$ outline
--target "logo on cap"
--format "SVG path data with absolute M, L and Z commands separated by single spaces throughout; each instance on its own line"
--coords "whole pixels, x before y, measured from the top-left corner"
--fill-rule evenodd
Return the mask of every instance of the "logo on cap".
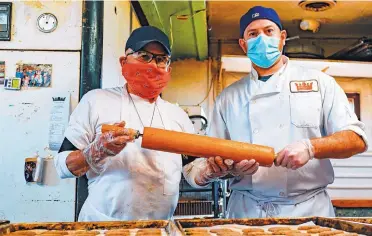
M 252 18 L 255 18 L 259 16 L 259 13 L 254 13 L 253 15 L 252 13 Z

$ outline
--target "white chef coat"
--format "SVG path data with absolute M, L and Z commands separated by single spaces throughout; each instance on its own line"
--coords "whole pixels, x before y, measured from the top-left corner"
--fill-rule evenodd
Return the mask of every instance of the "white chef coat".
M 361 136 L 367 145 L 367 139 L 364 130 L 364 124 L 359 121 L 354 112 L 350 109 L 346 95 L 333 78 L 319 71 L 298 66 L 292 65 L 288 58 L 283 56 L 285 65 L 266 82 L 258 80 L 258 73 L 252 67 L 252 73 L 231 85 L 222 92 L 216 100 L 208 132 L 209 136 L 255 144 L 266 145 L 274 148 L 277 153 L 289 144 L 304 139 L 308 139 L 330 135 L 338 131 L 347 130 L 352 130 Z M 304 166 L 296 170 L 273 166 L 269 168 L 261 167 L 254 175 L 231 179 L 230 187 L 233 191 L 227 211 L 227 216 L 231 218 L 278 216 L 298 217 L 305 216 L 334 216 L 334 211 L 326 189 L 327 185 L 333 183 L 334 179 L 333 168 L 329 159 L 312 159 Z M 205 160 L 199 159 L 194 162 L 187 178 L 194 187 L 198 187 L 194 181 L 195 176 Z M 312 87 L 303 87 L 298 90 L 296 84 L 301 86 L 303 81 L 305 86 L 312 82 Z
M 133 143 L 129 143 L 117 156 L 111 158 L 107 169 L 99 176 L 89 169 L 87 173 L 89 194 L 80 212 L 79 221 L 98 221 L 168 219 L 172 217 L 178 201 L 179 191 L 179 185 L 182 169 L 182 160 L 180 155 L 144 149 L 141 148 L 141 137 Z M 121 88 L 99 89 L 88 92 L 82 99 L 72 114 L 65 135 L 68 140 L 79 149 L 82 150 L 95 140 L 101 133 L 101 125 L 106 124 L 111 124 L 121 121 L 125 121 L 127 127 L 143 132 L 143 127 L 126 89 Z M 190 133 L 194 132 L 193 125 L 184 111 L 177 106 L 163 100 L 159 97 L 156 102 L 158 109 L 155 108 L 154 118 L 152 123 L 153 127 Z M 131 95 L 145 126 L 150 126 L 152 116 L 155 103 L 151 104 L 146 100 L 135 95 Z M 61 178 L 75 177 L 68 169 L 66 165 L 66 158 L 71 151 L 67 151 L 58 154 L 55 161 L 55 165 Z

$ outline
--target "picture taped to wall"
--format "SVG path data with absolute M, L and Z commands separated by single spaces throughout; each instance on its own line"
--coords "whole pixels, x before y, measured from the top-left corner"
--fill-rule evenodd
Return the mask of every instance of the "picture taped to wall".
M 35 179 L 36 170 L 37 158 L 26 158 L 25 160 L 24 171 L 24 175 L 26 182 L 36 182 Z
M 22 87 L 49 87 L 51 86 L 52 76 L 52 65 L 50 64 L 18 64 L 16 68 L 16 77 L 22 79 Z
M 4 84 L 5 76 L 5 61 L 0 61 L 0 85 Z

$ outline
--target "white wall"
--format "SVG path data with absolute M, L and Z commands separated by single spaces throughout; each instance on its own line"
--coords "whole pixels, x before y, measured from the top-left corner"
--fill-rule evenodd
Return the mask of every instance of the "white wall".
M 0 186 L 0 219 L 7 219 L 13 222 L 25 221 L 29 222 L 38 221 L 74 221 L 75 190 L 75 179 L 62 180 L 57 176 L 52 159 L 46 160 L 44 185 L 26 184 L 24 177 L 24 158 L 32 157 L 37 153 L 42 157 L 55 157 L 56 151 L 48 151 L 48 141 L 49 121 L 52 102 L 51 96 L 64 92 L 70 93 L 72 110 L 78 102 L 81 40 L 82 1 L 62 1 L 58 2 L 44 1 L 25 2 L 13 1 L 12 36 L 11 41 L 0 41 L 0 49 L 9 49 L 0 51 L 0 61 L 6 61 L 6 76 L 15 76 L 16 63 L 52 64 L 52 84 L 50 88 L 31 88 L 18 91 L 7 91 L 0 85 Z M 44 12 L 54 13 L 58 19 L 58 28 L 53 32 L 48 34 L 42 33 L 37 29 L 36 22 L 37 17 Z
M 102 88 L 107 88 L 121 86 L 124 84 L 124 80 L 121 74 L 121 69 L 119 61 L 119 58 L 124 55 L 126 42 L 132 30 L 140 26 L 129 1 L 105 1 L 104 10 L 103 54 L 102 71 Z M 129 23 L 132 22 L 132 25 Z
M 171 63 L 172 71 L 172 78 L 166 88 L 162 94 L 162 98 L 172 103 L 174 103 L 184 107 L 185 106 L 193 107 L 194 106 L 201 106 L 208 117 L 210 112 L 213 108 L 213 101 L 212 97 L 213 93 L 212 89 L 209 94 L 210 83 L 212 76 L 210 69 L 210 65 L 208 60 L 202 61 L 198 61 L 194 59 L 187 59 L 185 60 L 179 60 Z M 208 94 L 209 96 L 206 98 Z
M 81 19 L 82 15 L 82 1 L 16 1 L 0 0 L 0 2 L 12 2 L 12 16 L 11 41 L 0 41 L 0 49 L 16 49 L 63 50 L 81 50 L 81 31 L 82 23 Z M 58 28 L 52 33 L 42 33 L 37 28 L 37 19 L 41 14 L 48 12 L 54 14 L 58 20 Z
M 352 198 L 372 198 L 372 146 L 369 144 L 369 151 L 360 155 L 357 155 L 349 159 L 339 160 L 332 159 L 331 161 L 334 167 L 335 175 L 335 181 L 329 188 L 330 196 L 336 198 L 345 197 Z M 365 123 L 366 127 L 366 132 L 370 143 L 371 142 L 372 136 L 372 78 L 346 78 L 336 77 L 338 84 L 343 88 L 346 93 L 360 93 L 361 121 Z

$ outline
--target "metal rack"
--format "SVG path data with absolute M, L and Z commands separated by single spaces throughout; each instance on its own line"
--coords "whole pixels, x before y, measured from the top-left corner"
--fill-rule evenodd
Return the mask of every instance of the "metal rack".
M 212 183 L 206 188 L 199 189 L 191 187 L 183 177 L 182 178 L 180 184 L 180 196 L 177 208 L 176 207 L 175 216 L 176 218 L 185 217 L 204 217 L 223 218 L 225 217 L 226 203 L 226 188 L 227 184 L 225 179 L 217 182 Z

